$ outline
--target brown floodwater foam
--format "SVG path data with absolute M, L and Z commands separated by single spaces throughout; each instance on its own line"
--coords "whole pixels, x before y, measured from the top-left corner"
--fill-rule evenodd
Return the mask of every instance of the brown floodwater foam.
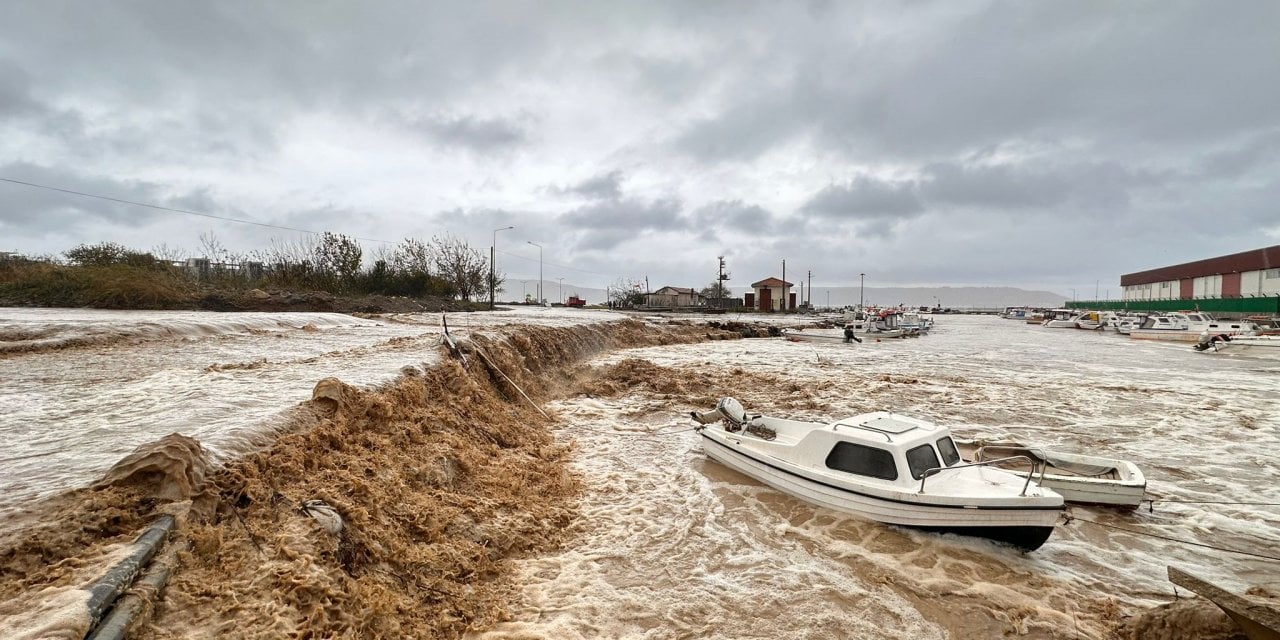
M 25 521 L 0 540 L 0 601 L 30 604 L 6 609 L 0 624 L 17 624 L 39 608 L 38 594 L 72 594 L 108 566 L 106 550 L 127 542 L 158 513 L 174 513 L 190 549 L 140 637 L 452 637 L 503 619 L 515 591 L 508 559 L 556 547 L 574 516 L 581 483 L 566 462 L 573 448 L 553 441 L 546 418 L 519 393 L 541 402 L 571 390 L 573 364 L 605 350 L 741 337 L 739 332 L 680 322 L 662 326 L 628 321 L 575 328 L 504 327 L 490 335 L 473 335 L 469 348 L 483 350 L 485 358 L 469 358 L 467 368 L 454 359 L 371 390 L 353 388 L 333 379 L 322 380 L 288 432 L 267 448 L 210 472 L 197 443 L 172 436 L 130 456 L 100 484 L 47 499 L 21 516 Z M 308 500 L 322 500 L 339 513 L 345 525 L 335 536 L 300 508 Z

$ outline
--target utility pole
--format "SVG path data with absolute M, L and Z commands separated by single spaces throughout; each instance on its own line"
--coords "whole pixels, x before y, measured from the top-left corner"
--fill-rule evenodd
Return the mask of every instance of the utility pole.
M 786 267 L 785 258 L 782 261 L 782 280 L 783 284 L 781 288 L 782 292 L 782 298 L 780 306 L 781 311 L 785 312 L 787 307 L 788 289 L 786 282 Z
M 538 299 L 537 303 L 540 307 L 544 302 L 543 293 L 543 247 L 539 244 L 531 241 L 527 241 L 528 244 L 538 247 L 539 251 L 539 279 L 537 287 L 537 293 Z
M 865 273 L 860 273 L 860 298 L 859 311 L 862 311 L 864 308 L 864 301 L 865 279 Z
M 808 297 L 806 300 L 806 306 L 812 310 L 812 272 L 810 269 L 808 272 Z
M 727 292 L 724 284 L 731 276 L 724 272 L 725 266 L 725 257 L 722 255 L 718 257 L 719 269 L 717 280 L 716 294 L 718 299 L 717 304 L 718 308 L 723 308 L 727 297 Z
M 491 312 L 494 309 L 496 276 L 496 235 L 499 231 L 514 229 L 514 225 L 502 228 L 494 229 L 491 246 L 491 256 L 490 265 L 491 267 L 489 285 L 489 308 Z

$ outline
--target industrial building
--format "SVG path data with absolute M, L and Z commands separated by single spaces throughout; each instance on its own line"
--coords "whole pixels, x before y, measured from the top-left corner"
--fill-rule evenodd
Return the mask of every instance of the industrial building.
M 1280 245 L 1123 275 L 1120 282 L 1124 300 L 1187 300 L 1205 298 L 1232 298 L 1280 295 Z
M 1170 311 L 1196 308 L 1204 311 L 1239 314 L 1251 313 L 1280 314 L 1280 245 L 1121 275 L 1122 297 L 1121 301 L 1080 301 L 1068 306 L 1089 308 Z

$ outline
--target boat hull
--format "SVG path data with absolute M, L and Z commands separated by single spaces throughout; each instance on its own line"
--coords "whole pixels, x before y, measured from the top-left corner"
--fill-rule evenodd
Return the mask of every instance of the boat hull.
M 895 497 L 870 495 L 841 488 L 798 474 L 756 457 L 750 450 L 717 439 L 704 431 L 702 435 L 702 447 L 707 456 L 728 467 L 753 478 L 773 488 L 815 505 L 832 509 L 870 520 L 931 531 L 973 536 L 1010 544 L 1026 551 L 1036 550 L 1049 538 L 1062 511 L 1062 507 L 1025 507 L 1011 506 L 989 507 L 954 504 L 927 504 L 913 498 L 914 494 L 900 494 Z

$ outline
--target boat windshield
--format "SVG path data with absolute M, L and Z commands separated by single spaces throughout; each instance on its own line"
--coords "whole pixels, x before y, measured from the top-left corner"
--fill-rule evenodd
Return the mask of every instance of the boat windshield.
M 937 455 L 934 450 L 933 446 L 928 444 L 923 444 L 907 451 L 906 456 L 908 464 L 912 477 L 916 479 L 921 479 L 927 470 L 941 467 L 940 466 Z
M 939 453 L 941 454 L 943 461 L 946 466 L 951 466 L 960 462 L 961 458 L 955 445 L 950 437 L 944 437 L 936 441 Z

